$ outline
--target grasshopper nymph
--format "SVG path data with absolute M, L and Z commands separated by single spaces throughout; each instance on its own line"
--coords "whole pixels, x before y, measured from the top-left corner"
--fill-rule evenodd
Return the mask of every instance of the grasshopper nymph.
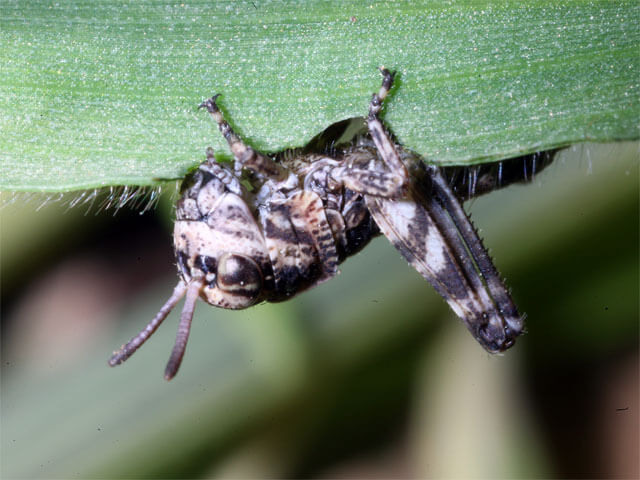
M 327 153 L 312 153 L 302 150 L 289 151 L 271 156 L 263 154 L 244 144 L 225 120 L 216 103 L 217 95 L 200 104 L 212 115 L 235 157 L 234 167 L 216 161 L 209 148 L 206 161 L 184 179 L 176 209 L 174 240 L 179 279 L 172 295 L 146 327 L 111 357 L 109 365 L 118 365 L 131 356 L 157 328 L 182 297 L 186 296 L 175 344 L 165 371 L 167 381 L 177 374 L 185 349 L 197 297 L 212 305 L 232 309 L 242 309 L 263 301 L 282 301 L 335 276 L 341 262 L 364 247 L 373 236 L 383 233 L 408 261 L 443 297 L 481 345 L 490 352 L 500 352 L 509 348 L 523 329 L 523 320 L 452 187 L 439 167 L 427 164 L 416 154 L 395 143 L 386 131 L 379 117 L 382 104 L 393 82 L 394 74 L 382 67 L 383 80 L 380 90 L 372 96 L 366 121 L 368 133 L 344 148 L 336 148 Z M 250 189 L 239 180 L 250 181 Z

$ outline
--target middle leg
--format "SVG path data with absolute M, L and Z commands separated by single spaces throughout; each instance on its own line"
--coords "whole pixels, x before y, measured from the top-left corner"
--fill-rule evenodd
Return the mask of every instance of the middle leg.
M 401 160 L 394 143 L 385 130 L 379 117 L 383 102 L 392 86 L 395 74 L 383 67 L 380 70 L 383 76 L 382 84 L 378 93 L 374 93 L 371 100 L 367 120 L 368 130 L 381 157 L 391 171 L 403 179 L 405 184 L 409 176 L 406 168 Z
M 355 161 L 346 166 L 334 168 L 331 172 L 331 180 L 336 184 L 341 184 L 354 191 L 364 194 L 387 198 L 396 198 L 404 195 L 409 179 L 409 175 L 406 167 L 399 156 L 396 146 L 384 128 L 379 116 L 383 102 L 389 91 L 393 82 L 394 74 L 385 68 L 381 68 L 383 81 L 379 92 L 373 94 L 370 104 L 367 122 L 369 133 L 375 145 L 377 153 L 382 162 L 370 162 L 372 149 L 365 147 L 350 154 Z M 365 156 L 358 161 L 358 154 Z

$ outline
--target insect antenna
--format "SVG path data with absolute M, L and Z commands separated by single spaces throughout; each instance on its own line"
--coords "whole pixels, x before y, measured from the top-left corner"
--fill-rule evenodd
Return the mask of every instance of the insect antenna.
M 201 290 L 204 284 L 204 278 L 194 279 L 189 283 L 186 292 L 185 303 L 182 310 L 175 343 L 169 360 L 166 367 L 164 376 L 165 380 L 171 380 L 176 374 L 181 364 L 189 336 L 191 324 L 196 302 L 199 296 Z
M 141 331 L 119 350 L 112 355 L 108 362 L 109 366 L 115 366 L 120 364 L 127 360 L 156 330 L 184 295 L 187 290 L 187 286 L 184 281 L 180 280 L 174 289 L 172 294 L 152 320 L 147 324 L 145 328 Z

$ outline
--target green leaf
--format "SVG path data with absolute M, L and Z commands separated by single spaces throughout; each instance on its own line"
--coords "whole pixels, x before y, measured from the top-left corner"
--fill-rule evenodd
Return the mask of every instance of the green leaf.
M 640 6 L 636 0 L 617 1 L 553 0 L 491 2 L 487 0 L 451 2 L 376 1 L 316 2 L 293 0 L 278 2 L 124 2 L 112 0 L 97 2 L 57 1 L 3 2 L 0 24 L 0 188 L 9 190 L 64 191 L 113 185 L 153 185 L 164 179 L 181 178 L 188 169 L 203 160 L 206 145 L 229 152 L 206 114 L 195 107 L 206 97 L 221 92 L 220 105 L 240 134 L 253 146 L 269 152 L 302 145 L 333 122 L 365 114 L 371 93 L 379 87 L 378 66 L 384 65 L 400 73 L 386 108 L 386 123 L 402 144 L 442 164 L 469 164 L 589 140 L 637 139 L 640 98 L 639 21 Z

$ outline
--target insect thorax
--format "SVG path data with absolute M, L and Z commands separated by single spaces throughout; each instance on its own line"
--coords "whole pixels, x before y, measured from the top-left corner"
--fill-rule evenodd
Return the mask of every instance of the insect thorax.
M 179 273 L 187 283 L 195 277 L 205 278 L 201 297 L 211 304 L 225 308 L 244 308 L 263 300 L 272 301 L 284 300 L 333 276 L 337 271 L 327 271 L 325 256 L 335 254 L 337 264 L 363 248 L 379 231 L 366 206 L 363 195 L 333 182 L 331 173 L 336 168 L 356 165 L 375 169 L 380 160 L 375 149 L 368 145 L 356 145 L 330 154 L 312 154 L 289 150 L 277 156 L 277 162 L 288 170 L 289 175 L 283 182 L 236 173 L 230 164 L 217 163 L 211 158 L 204 162 L 183 181 L 180 198 L 177 203 L 174 242 Z M 323 245 L 313 240 L 324 227 L 325 234 Z

